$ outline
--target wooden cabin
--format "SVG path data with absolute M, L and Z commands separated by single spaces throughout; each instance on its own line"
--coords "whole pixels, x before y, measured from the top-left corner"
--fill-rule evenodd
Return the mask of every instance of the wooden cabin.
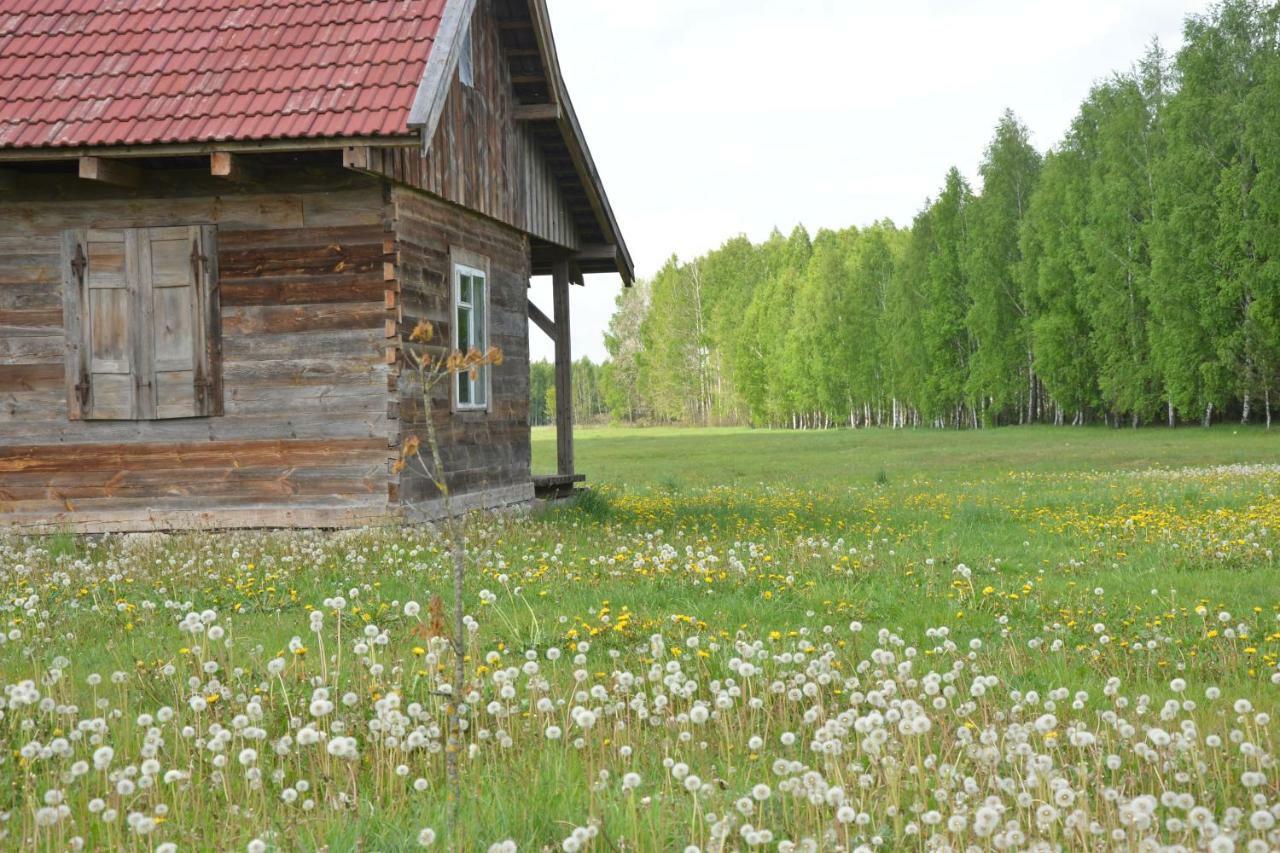
M 531 317 L 556 343 L 560 484 L 573 480 L 568 291 L 588 273 L 619 273 L 629 284 L 633 267 L 561 77 L 544 0 L 118 0 L 0 0 L 0 530 L 132 531 L 212 527 L 335 527 L 438 516 L 441 495 L 413 465 L 397 473 L 401 447 L 433 418 L 441 437 L 450 490 L 464 508 L 498 507 L 531 501 L 528 328 Z M 452 348 L 501 347 L 504 362 L 442 386 L 427 413 L 409 360 L 411 330 L 425 317 Z M 530 276 L 551 275 L 554 311 L 544 315 L 528 299 Z

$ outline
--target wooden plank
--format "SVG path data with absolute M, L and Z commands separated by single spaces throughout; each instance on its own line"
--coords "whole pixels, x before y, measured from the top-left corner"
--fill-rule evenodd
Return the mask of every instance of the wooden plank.
M 351 244 L 380 244 L 383 238 L 383 231 L 380 225 L 347 225 L 299 227 L 281 225 L 235 229 L 219 228 L 219 250 L 227 254 L 244 253 L 252 250 L 281 249 L 322 248 L 337 245 L 341 247 Z
M 355 500 L 340 500 L 329 496 L 316 502 L 288 499 L 287 503 L 240 505 L 230 504 L 224 508 L 213 508 L 211 498 L 197 502 L 182 498 L 152 503 L 140 508 L 117 508 L 118 501 L 109 501 L 106 506 L 86 506 L 82 501 L 73 512 L 65 508 L 28 510 L 21 504 L 22 509 L 0 515 L 0 525 L 24 534 L 48 534 L 70 532 L 81 534 L 97 534 L 109 532 L 145 532 L 149 531 L 296 528 L 347 528 L 395 523 L 400 520 L 398 511 L 388 507 L 384 500 L 375 500 L 371 496 Z
M 78 173 L 81 179 L 99 182 L 127 188 L 134 188 L 140 185 L 142 178 L 142 170 L 135 166 L 118 160 L 95 156 L 83 156 L 79 158 Z
M 355 303 L 327 303 L 292 305 L 237 306 L 223 311 L 221 325 L 224 335 L 248 335 L 252 334 L 366 329 L 379 327 L 386 318 L 386 309 L 383 302 L 370 301 Z M 4 315 L 0 312 L 0 324 Z
M 59 256 L 55 253 L 36 251 L 24 248 L 20 250 L 0 253 L 0 287 L 7 287 L 15 285 L 33 283 L 50 283 L 57 280 Z
M 553 295 L 555 322 L 555 368 L 557 465 L 559 475 L 573 475 L 575 471 L 574 461 L 572 391 L 572 364 L 569 305 L 569 263 L 566 257 L 553 263 Z
M 141 199 L 109 197 L 78 201 L 17 201 L 0 206 L 0 231 L 16 235 L 31 235 L 26 239 L 55 236 L 66 228 L 90 227 L 108 221 L 119 228 L 170 225 L 175 222 L 207 222 L 219 224 L 223 228 L 286 228 L 304 226 L 303 199 L 306 193 L 242 194 L 229 193 L 220 196 L 205 195 Z
M 127 444 L 84 444 L 0 446 L 0 473 L 9 474 L 41 472 L 59 473 L 169 469 L 274 466 L 310 467 L 341 464 L 341 460 L 385 455 L 386 445 L 383 440 L 370 438 L 344 440 L 273 440 L 234 442 L 170 442 Z
M 260 281 L 246 280 L 228 282 L 224 277 L 221 284 L 221 302 L 224 307 L 274 305 L 292 305 L 326 303 L 361 303 L 383 299 L 385 286 L 380 270 L 375 274 L 352 275 L 343 274 Z
M 538 327 L 542 331 L 554 341 L 557 337 L 557 334 L 555 322 L 550 318 L 535 304 L 531 300 L 527 300 L 529 317 Z
M 54 333 L 62 334 L 63 329 L 63 310 L 56 308 L 7 310 L 0 307 L 0 336 L 36 336 Z
M 63 388 L 64 366 L 59 363 L 43 363 L 41 364 L 0 364 L 0 394 L 25 393 L 52 387 Z
M 62 360 L 64 351 L 64 335 L 59 333 L 34 336 L 24 336 L 0 337 L 0 361 L 11 363 L 54 363 Z
M 230 497 L 249 504 L 265 498 L 330 495 L 355 496 L 381 493 L 385 487 L 386 469 L 386 448 L 380 448 L 377 455 L 356 464 L 333 465 L 320 468 L 306 468 L 293 465 L 248 466 L 235 464 L 229 459 L 214 467 L 200 468 L 185 465 L 178 469 L 153 468 L 132 470 L 81 471 L 55 474 L 33 473 L 7 474 L 0 486 L 0 504 L 53 498 L 59 501 L 109 498 L 120 501 L 136 498 L 158 498 L 184 496 L 207 498 Z
M 381 327 L 368 329 L 343 330 L 227 337 L 223 340 L 224 358 L 227 362 L 251 360 L 289 358 L 307 358 L 362 359 L 381 351 L 385 342 Z
M 315 275 L 355 275 L 363 273 L 382 272 L 383 254 L 380 242 L 357 243 L 329 241 L 310 245 L 281 245 L 246 247 L 223 244 L 220 253 L 220 276 L 224 284 L 244 280 L 260 281 L 278 278 L 292 278 Z
M 516 105 L 513 110 L 513 117 L 516 122 L 558 121 L 562 115 L 562 109 L 558 103 L 542 103 L 540 104 L 524 104 Z
M 457 68 L 465 36 L 469 31 L 477 0 L 450 0 L 445 5 L 433 46 L 410 108 L 408 125 L 421 131 L 424 149 L 433 137 Z

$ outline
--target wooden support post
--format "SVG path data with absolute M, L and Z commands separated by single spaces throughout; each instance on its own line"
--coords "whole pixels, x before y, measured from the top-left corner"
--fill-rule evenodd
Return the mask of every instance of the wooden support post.
M 136 187 L 140 184 L 142 174 L 140 169 L 123 161 L 93 156 L 84 156 L 79 158 L 79 177 L 86 180 L 96 181 L 123 187 Z
M 556 428 L 558 471 L 559 475 L 574 475 L 574 466 L 572 373 L 572 361 L 570 337 L 569 298 L 570 260 L 566 257 L 555 260 L 552 273 L 555 333 L 554 340 L 555 362 Z

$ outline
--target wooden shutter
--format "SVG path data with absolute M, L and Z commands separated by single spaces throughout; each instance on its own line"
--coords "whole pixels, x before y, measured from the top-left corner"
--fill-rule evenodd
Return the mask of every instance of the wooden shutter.
M 69 416 L 73 419 L 144 419 L 189 417 L 222 414 L 220 371 L 220 310 L 217 290 L 215 229 L 209 225 L 115 230 L 84 230 L 65 233 L 64 315 L 66 319 Z
M 138 335 L 136 278 L 129 275 L 130 257 L 137 249 L 128 231 L 83 229 L 66 233 L 64 240 L 64 309 L 66 313 L 68 406 L 70 418 L 131 420 L 139 417 L 137 346 Z
M 151 331 L 143 339 L 144 363 L 150 365 L 150 388 L 143 405 L 148 417 L 162 419 L 201 416 L 218 413 L 221 395 L 214 388 L 216 337 L 216 294 L 210 267 L 214 252 L 212 227 L 155 227 L 142 230 L 140 240 L 140 279 L 145 327 Z

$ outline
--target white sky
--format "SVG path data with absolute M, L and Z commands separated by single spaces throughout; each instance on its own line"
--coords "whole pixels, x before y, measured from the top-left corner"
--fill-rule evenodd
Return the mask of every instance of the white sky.
M 1030 128 L 1034 145 L 1043 150 L 1059 141 L 1093 82 L 1138 61 L 1154 35 L 1172 52 L 1180 45 L 1182 19 L 1209 6 L 1206 0 L 666 0 L 548 0 L 564 78 L 640 277 L 650 277 L 672 253 L 690 260 L 742 232 L 758 242 L 776 225 L 786 233 L 799 222 L 811 230 L 866 224 L 886 216 L 904 226 L 938 189 L 952 164 L 972 180 L 1001 111 L 1011 107 Z M 597 275 L 570 290 L 574 357 L 604 358 L 603 336 L 621 282 L 617 276 Z M 532 357 L 553 359 L 550 339 L 531 327 Z M 550 313 L 550 283 L 535 280 L 532 297 Z

